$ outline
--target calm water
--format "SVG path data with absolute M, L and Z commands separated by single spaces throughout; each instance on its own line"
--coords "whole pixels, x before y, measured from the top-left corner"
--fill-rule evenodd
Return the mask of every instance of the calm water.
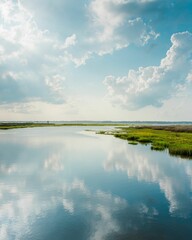
M 62 128 L 40 128 L 0 131 L 0 240 L 19 240 L 104 240 L 147 239 L 145 240 L 166 239 L 171 240 L 192 239 L 192 161 L 184 160 L 169 156 L 167 152 L 161 152 L 151 151 L 149 146 L 138 145 L 136 146 L 130 145 L 125 141 L 110 136 L 98 135 L 83 131 L 89 127 L 64 127 Z

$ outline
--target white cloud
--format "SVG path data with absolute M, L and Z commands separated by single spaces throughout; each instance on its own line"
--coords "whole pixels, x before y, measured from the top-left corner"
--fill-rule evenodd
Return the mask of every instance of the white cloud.
M 94 33 L 92 38 L 89 38 L 89 42 L 95 43 L 98 55 L 101 55 L 113 52 L 115 50 L 127 47 L 131 43 L 142 45 L 146 44 L 150 39 L 154 39 L 158 37 L 158 34 L 155 33 L 150 26 L 141 19 L 137 13 L 133 14 L 131 9 L 129 9 L 129 5 L 133 2 L 122 0 L 93 0 L 89 6 L 89 11 L 91 15 L 92 23 L 94 27 Z M 147 3 L 139 0 L 134 8 L 139 9 L 143 7 L 142 5 Z
M 63 46 L 61 47 L 64 49 L 69 47 L 72 46 L 76 45 L 76 35 L 74 34 L 69 37 L 67 37 L 65 41 Z
M 68 52 L 65 53 L 65 57 L 66 55 L 67 59 L 71 59 L 69 60 L 74 63 L 76 66 L 77 67 L 82 66 L 80 65 L 85 65 L 87 60 L 90 59 L 93 53 L 94 52 L 88 51 L 87 52 L 82 55 L 83 56 L 79 56 L 77 57 Z
M 19 0 L 2 0 L 0 3 L 0 62 L 1 73 L 0 90 L 0 104 L 4 106 L 7 104 L 19 104 L 33 102 L 46 102 L 56 104 L 65 103 L 66 99 L 65 88 L 66 81 L 65 72 L 70 62 L 78 67 L 85 64 L 88 59 L 95 56 L 95 54 L 102 55 L 107 54 L 127 46 L 131 43 L 144 44 L 151 38 L 155 38 L 156 34 L 151 29 L 142 19 L 137 16 L 133 16 L 129 17 L 129 13 L 125 13 L 121 8 L 127 2 L 122 0 L 116 1 L 106 1 L 93 0 L 88 7 L 90 19 L 94 22 L 94 26 L 90 30 L 86 29 L 86 34 L 82 34 L 81 39 L 77 41 L 77 34 L 72 34 L 61 40 L 45 29 L 41 29 L 38 25 L 30 11 L 25 8 Z
M 190 87 L 190 74 L 192 66 L 192 49 L 191 45 L 192 39 L 192 34 L 188 32 L 183 32 L 181 33 L 177 33 L 172 35 L 171 40 L 172 45 L 170 49 L 166 52 L 166 57 L 162 59 L 160 65 L 158 66 L 141 67 L 137 70 L 129 70 L 128 75 L 123 77 L 107 76 L 104 81 L 104 83 L 107 87 L 109 95 L 115 103 L 129 109 L 136 109 L 144 107 L 150 105 L 157 107 L 162 106 L 165 100 L 170 98 L 184 91 Z
M 55 43 L 54 47 L 55 49 L 64 50 L 71 47 L 76 45 L 77 43 L 77 39 L 76 34 L 72 34 L 72 35 L 66 38 L 63 44 L 60 43 L 58 44 Z
M 64 87 L 65 83 L 65 64 L 72 61 L 67 56 L 67 50 L 76 44 L 76 35 L 73 34 L 65 39 L 64 43 L 51 34 L 46 30 L 42 30 L 39 28 L 32 15 L 28 10 L 24 8 L 20 1 L 6 0 L 2 0 L 0 4 L 0 65 L 1 69 L 0 92 L 0 103 L 3 104 L 16 102 L 43 101 L 53 103 L 61 103 L 65 102 L 65 91 Z

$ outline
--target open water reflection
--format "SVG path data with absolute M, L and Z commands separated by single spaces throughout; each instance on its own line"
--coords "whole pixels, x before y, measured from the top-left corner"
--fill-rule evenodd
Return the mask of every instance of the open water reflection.
M 88 127 L 62 127 L 60 128 L 40 128 L 0 131 L 0 239 L 43 240 L 63 239 L 76 240 L 98 240 L 153 239 L 192 239 L 192 162 L 175 157 L 171 157 L 165 152 L 151 151 L 148 146 L 139 145 L 135 146 L 127 144 L 127 142 L 113 137 L 82 132 Z

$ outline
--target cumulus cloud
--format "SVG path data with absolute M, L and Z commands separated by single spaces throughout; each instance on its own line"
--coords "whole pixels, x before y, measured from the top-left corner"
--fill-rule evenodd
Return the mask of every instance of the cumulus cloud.
M 73 34 L 62 41 L 58 39 L 45 30 L 40 29 L 30 12 L 24 8 L 20 1 L 2 0 L 0 4 L 0 73 L 1 77 L 0 84 L 0 103 L 3 104 L 16 102 L 33 101 L 44 101 L 52 103 L 61 103 L 65 102 L 65 77 L 64 75 L 66 62 L 67 63 L 71 61 L 67 56 L 67 49 L 73 47 L 76 43 L 76 35 Z
M 154 39 L 158 37 L 158 34 L 154 32 L 150 26 L 144 22 L 142 18 L 140 18 L 138 12 L 136 12 L 133 15 L 131 8 L 129 10 L 129 6 L 132 5 L 132 1 L 118 0 L 92 0 L 89 6 L 89 10 L 94 28 L 95 33 L 92 38 L 89 38 L 89 42 L 96 43 L 100 45 L 95 47 L 98 48 L 97 53 L 100 55 L 113 52 L 115 50 L 123 48 L 127 46 L 132 43 L 142 45 L 146 44 L 150 39 Z M 140 9 L 144 7 L 142 6 L 150 1 L 137 1 L 136 9 Z
M 128 46 L 131 42 L 142 45 L 148 42 L 149 39 L 157 37 L 156 33 L 136 14 L 131 16 L 129 9 L 125 12 L 123 7 L 127 6 L 128 2 L 121 0 L 106 1 L 94 0 L 87 7 L 90 19 L 92 24 L 94 21 L 94 26 L 89 30 L 86 22 L 86 33 L 79 37 L 74 33 L 62 39 L 55 36 L 48 31 L 40 28 L 29 10 L 25 8 L 19 0 L 2 0 L 0 4 L 0 75 L 1 79 L 0 84 L 0 104 L 5 106 L 6 104 L 19 103 L 19 104 L 37 101 L 42 101 L 55 104 L 65 103 L 66 99 L 65 88 L 66 83 L 65 72 L 69 63 L 78 67 L 85 64 L 88 59 L 96 55 L 103 55 Z M 142 4 L 148 4 L 143 2 Z
M 189 32 L 182 32 L 180 33 L 176 33 L 172 35 L 171 40 L 172 45 L 166 54 L 165 58 L 162 59 L 159 66 L 140 67 L 139 69 L 135 70 L 129 70 L 127 76 L 119 77 L 111 76 L 107 76 L 104 81 L 104 83 L 107 87 L 109 95 L 114 103 L 118 104 L 125 108 L 131 109 L 132 110 L 141 108 L 150 105 L 157 107 L 162 106 L 165 100 L 170 98 L 182 92 L 191 87 L 191 82 L 192 56 L 192 49 L 191 45 L 192 39 L 192 34 Z
M 64 44 L 61 46 L 60 47 L 61 49 L 65 49 L 71 46 L 77 45 L 76 44 L 77 41 L 76 34 L 74 34 L 66 38 Z

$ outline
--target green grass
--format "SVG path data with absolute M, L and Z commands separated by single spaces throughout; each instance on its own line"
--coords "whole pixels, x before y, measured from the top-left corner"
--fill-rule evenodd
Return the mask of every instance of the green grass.
M 17 128 L 47 127 L 78 126 L 117 126 L 118 128 L 114 131 L 101 131 L 97 133 L 104 134 L 113 135 L 118 138 L 126 140 L 131 144 L 135 144 L 139 143 L 146 144 L 151 144 L 151 150 L 157 150 L 161 151 L 167 149 L 171 155 L 179 156 L 192 159 L 192 125 L 184 126 L 149 126 L 127 127 L 127 124 L 122 124 L 88 123 L 67 123 L 63 124 L 49 123 L 41 123 L 27 122 L 25 123 L 0 123 L 0 129 L 5 130 Z
M 135 141 L 128 141 L 129 144 L 133 145 L 137 145 L 139 143 Z
M 2 130 L 6 130 L 20 128 L 25 128 L 40 127 L 46 127 L 55 126 L 55 124 L 43 123 L 32 123 L 29 122 L 25 123 L 6 123 L 0 124 L 0 129 Z
M 54 123 L 40 123 L 30 122 L 26 122 L 24 123 L 0 123 L 0 128 L 1 130 L 5 130 L 19 128 L 24 128 L 41 127 L 56 127 L 73 126 L 127 126 L 127 124 L 109 123 L 76 123 L 66 123 L 62 124 Z
M 156 129 L 153 128 L 155 127 L 146 126 L 148 127 L 137 127 L 121 128 L 117 130 L 114 131 L 113 135 L 118 138 L 126 140 L 130 143 L 130 142 L 134 142 L 145 144 L 151 144 L 151 149 L 154 150 L 162 151 L 166 149 L 168 149 L 169 153 L 172 155 L 179 156 L 187 158 L 192 158 L 192 134 L 191 130 L 190 130 L 192 126 L 187 126 L 187 129 L 189 129 L 189 132 L 186 131 L 186 128 L 182 127 L 183 131 L 182 132 L 180 127 L 179 130 L 181 131 L 177 131 L 178 127 L 172 127 L 174 128 L 169 127 L 164 129 L 163 127 Z

